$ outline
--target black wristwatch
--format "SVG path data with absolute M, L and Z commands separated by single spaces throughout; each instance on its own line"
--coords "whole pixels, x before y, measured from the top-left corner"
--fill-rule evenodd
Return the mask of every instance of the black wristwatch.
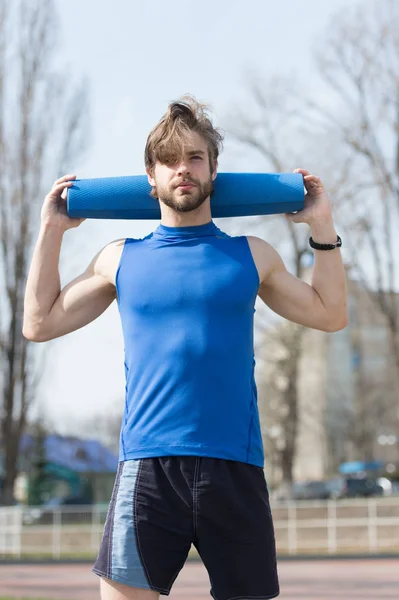
M 342 242 L 341 238 L 337 234 L 337 239 L 336 243 L 332 244 L 320 243 L 315 242 L 311 236 L 309 239 L 309 243 L 312 248 L 319 250 L 332 250 L 338 247 L 342 247 Z

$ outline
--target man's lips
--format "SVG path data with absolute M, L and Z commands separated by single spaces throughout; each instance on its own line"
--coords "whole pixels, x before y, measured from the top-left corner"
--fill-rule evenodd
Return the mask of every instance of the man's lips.
M 195 187 L 195 184 L 189 183 L 184 183 L 180 184 L 176 187 L 183 189 L 189 189 Z

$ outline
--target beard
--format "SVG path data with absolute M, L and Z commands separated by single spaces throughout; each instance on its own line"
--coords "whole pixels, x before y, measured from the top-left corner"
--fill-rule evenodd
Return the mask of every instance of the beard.
M 156 187 L 156 194 L 159 200 L 174 211 L 181 213 L 189 212 L 199 208 L 213 192 L 214 186 L 211 178 L 205 182 L 201 182 L 198 180 L 185 178 L 184 183 L 193 183 L 196 187 L 185 190 L 178 187 L 183 181 L 181 181 L 168 187 Z

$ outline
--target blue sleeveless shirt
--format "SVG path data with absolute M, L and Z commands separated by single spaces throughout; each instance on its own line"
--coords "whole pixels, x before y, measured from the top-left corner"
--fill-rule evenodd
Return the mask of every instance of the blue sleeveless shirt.
M 124 339 L 126 388 L 125 408 L 120 437 L 120 460 L 173 455 L 195 455 L 240 461 L 263 467 L 264 460 L 254 375 L 253 322 L 259 279 L 246 236 L 231 237 L 224 233 L 212 221 L 200 226 L 168 227 L 161 224 L 153 233 L 142 239 L 126 239 L 116 275 L 117 297 Z

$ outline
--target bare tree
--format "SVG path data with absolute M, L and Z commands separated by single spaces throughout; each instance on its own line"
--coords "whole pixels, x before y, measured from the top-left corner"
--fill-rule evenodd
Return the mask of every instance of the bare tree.
M 328 101 L 308 101 L 307 117 L 320 132 L 332 138 L 350 168 L 346 168 L 352 183 L 351 189 L 340 190 L 348 202 L 348 210 L 345 216 L 346 230 L 352 234 L 352 263 L 373 300 L 385 316 L 390 334 L 390 344 L 399 375 L 399 304 L 397 296 L 398 276 L 398 247 L 396 234 L 399 224 L 399 4 L 394 0 L 368 0 L 340 13 L 330 24 L 317 50 L 316 59 L 320 73 L 328 87 Z M 338 164 L 341 170 L 344 163 L 341 159 Z
M 14 482 L 18 471 L 17 459 L 21 435 L 26 424 L 28 408 L 33 401 L 42 370 L 37 351 L 22 335 L 23 302 L 25 286 L 34 233 L 39 223 L 41 200 L 49 185 L 72 160 L 76 160 L 84 149 L 87 133 L 83 116 L 87 114 L 87 93 L 84 81 L 75 90 L 65 75 L 52 66 L 56 54 L 57 24 L 53 0 L 21 0 L 12 4 L 6 0 L 0 0 L 0 237 L 0 267 L 3 272 L 0 282 L 0 357 L 0 407 L 1 443 L 4 459 L 4 477 L 0 502 L 7 504 L 12 503 Z

